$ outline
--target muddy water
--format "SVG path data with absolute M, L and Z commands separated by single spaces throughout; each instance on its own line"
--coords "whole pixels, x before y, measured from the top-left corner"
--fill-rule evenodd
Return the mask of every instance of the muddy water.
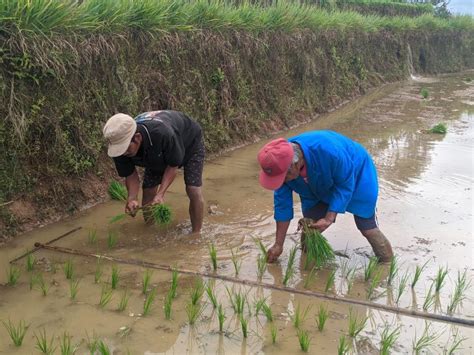
M 347 334 L 349 306 L 279 291 L 248 287 L 221 281 L 215 281 L 215 291 L 226 315 L 223 333 L 219 333 L 217 315 L 206 295 L 202 297 L 203 312 L 194 326 L 188 324 L 186 308 L 195 279 L 189 276 L 180 276 L 177 297 L 172 304 L 172 320 L 165 320 L 162 301 L 170 286 L 171 273 L 154 270 L 150 287 L 156 287 L 157 293 L 150 315 L 143 316 L 142 267 L 103 261 L 100 265 L 102 275 L 99 284 L 95 283 L 96 259 L 39 251 L 34 254 L 36 259 L 35 272 L 41 272 L 50 290 L 44 297 L 36 284 L 31 291 L 29 286 L 31 274 L 25 271 L 25 258 L 17 263 L 23 272 L 17 285 L 0 287 L 0 319 L 24 320 L 30 325 L 21 348 L 11 346 L 5 329 L 0 329 L 0 352 L 22 354 L 36 352 L 34 335 L 44 328 L 49 337 L 53 335 L 59 351 L 59 337 L 66 331 L 73 336 L 72 342 L 79 345 L 79 353 L 87 353 L 87 333 L 90 339 L 94 334 L 118 353 L 217 353 L 221 354 L 272 353 L 296 353 L 300 352 L 296 329 L 292 322 L 296 307 L 310 310 L 301 327 L 310 333 L 310 353 L 336 353 L 340 336 Z M 409 286 L 398 301 L 401 307 L 421 310 L 428 290 L 440 266 L 449 268 L 447 280 L 430 312 L 445 313 L 454 287 L 457 271 L 467 269 L 468 277 L 473 277 L 473 223 L 474 83 L 463 80 L 474 75 L 470 73 L 415 80 L 385 87 L 295 130 L 284 132 L 287 137 L 306 130 L 329 129 L 338 131 L 364 144 L 373 156 L 379 172 L 380 188 L 378 215 L 381 228 L 390 239 L 400 262 L 400 276 L 427 262 L 419 282 L 413 290 Z M 7 262 L 32 247 L 35 241 L 45 242 L 77 226 L 83 228 L 53 245 L 77 249 L 85 252 L 146 261 L 204 272 L 212 272 L 207 247 L 212 240 L 218 250 L 218 274 L 234 276 L 231 248 L 241 261 L 240 279 L 257 280 L 257 258 L 260 252 L 253 239 L 259 237 L 267 247 L 273 243 L 274 226 L 271 194 L 258 187 L 256 153 L 263 142 L 234 151 L 208 163 L 205 168 L 205 193 L 207 212 L 203 234 L 200 238 L 188 235 L 187 206 L 181 175 L 166 198 L 175 213 L 173 223 L 167 228 L 145 226 L 139 217 L 126 219 L 111 225 L 109 219 L 123 211 L 120 203 L 112 202 L 95 207 L 72 219 L 43 228 L 21 236 L 0 251 L 3 282 Z M 329 292 L 345 297 L 366 299 L 367 285 L 362 268 L 372 250 L 356 229 L 351 215 L 341 215 L 325 235 L 336 250 L 344 250 L 350 257 L 347 265 L 359 267 L 350 293 L 344 274 L 344 258 L 339 258 L 333 266 L 319 271 L 307 288 L 323 292 L 329 275 L 337 265 L 335 283 Z M 378 353 L 381 333 L 386 323 L 393 329 L 400 327 L 400 335 L 393 349 L 393 353 L 410 353 L 413 340 L 421 334 L 425 326 L 424 320 L 356 306 L 352 312 L 369 318 L 365 328 L 356 339 L 346 338 L 353 351 L 361 354 Z M 473 353 L 473 329 L 434 322 L 431 329 L 441 335 L 429 352 L 441 353 L 456 331 L 465 338 L 460 353 Z M 262 278 L 263 282 L 281 285 L 290 250 L 297 240 L 297 234 L 290 234 L 287 239 L 284 252 L 277 264 L 269 265 Z M 240 292 L 248 297 L 243 316 L 249 323 L 249 337 L 243 338 L 239 321 L 228 299 L 228 292 Z M 273 312 L 278 337 L 273 345 L 270 334 L 271 325 L 262 314 L 255 316 L 254 302 L 265 297 Z M 109 286 L 113 264 L 119 268 L 120 280 L 109 304 L 102 308 L 98 306 L 102 286 Z M 81 279 L 76 300 L 70 300 L 70 284 L 62 271 L 66 260 L 72 260 L 76 279 Z M 387 287 L 385 280 L 376 290 L 375 303 L 393 304 L 398 289 Z M 457 317 L 474 319 L 474 293 L 471 289 L 455 313 Z M 288 286 L 302 288 L 308 272 L 304 270 L 298 250 L 296 274 Z M 321 305 L 326 305 L 330 315 L 323 333 L 317 330 L 315 317 Z M 438 122 L 445 122 L 449 128 L 446 135 L 429 134 L 425 131 Z M 126 310 L 121 313 L 115 310 L 125 289 L 131 295 Z M 110 249 L 107 244 L 109 232 L 117 235 L 117 244 Z M 420 98 L 421 87 L 426 87 L 430 94 L 426 101 Z M 88 235 L 97 233 L 97 242 L 91 243 Z M 301 216 L 300 206 L 295 202 L 295 216 Z M 293 222 L 289 232 L 294 233 L 296 228 Z

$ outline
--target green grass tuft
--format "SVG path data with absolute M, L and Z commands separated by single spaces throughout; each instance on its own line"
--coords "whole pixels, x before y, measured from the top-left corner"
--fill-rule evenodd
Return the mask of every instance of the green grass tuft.
M 128 302 L 130 298 L 130 294 L 128 290 L 129 289 L 125 289 L 122 294 L 118 305 L 117 307 L 117 311 L 120 312 L 122 312 L 127 308 Z
M 54 346 L 54 336 L 51 337 L 49 341 L 48 341 L 46 333 L 46 331 L 44 328 L 38 333 L 40 334 L 34 334 L 36 341 L 36 349 L 37 349 L 43 354 L 49 355 L 53 354 L 56 348 L 56 346 Z
M 297 334 L 301 350 L 304 352 L 308 352 L 310 343 L 310 338 L 308 332 L 304 330 L 298 329 Z
M 8 322 L 2 321 L 2 322 L 8 333 L 13 343 L 16 347 L 20 347 L 22 344 L 25 334 L 29 327 L 30 326 L 25 323 L 25 321 L 21 320 L 16 326 L 12 323 L 10 319 L 9 318 Z
M 316 319 L 316 323 L 319 331 L 322 332 L 324 329 L 325 324 L 329 316 L 329 314 L 326 307 L 324 305 L 320 305 L 319 311 L 317 316 Z
M 7 274 L 7 285 L 12 286 L 16 285 L 21 275 L 21 271 L 20 270 L 17 266 L 13 265 L 10 265 L 6 272 Z
M 143 310 L 142 315 L 144 316 L 148 315 L 151 311 L 154 300 L 156 296 L 156 288 L 153 288 L 147 295 L 145 298 L 143 306 Z
M 447 132 L 447 126 L 443 123 L 438 123 L 429 130 L 430 133 L 441 134 L 446 134 Z
M 208 247 L 213 269 L 213 271 L 217 271 L 217 251 L 215 247 L 214 243 L 210 243 Z
M 290 251 L 287 265 L 283 279 L 283 285 L 287 287 L 288 282 L 292 279 L 295 274 L 295 263 L 297 248 L 295 245 Z
M 126 201 L 127 199 L 127 195 L 128 195 L 126 187 L 122 184 L 116 181 L 112 181 L 109 186 L 108 191 L 110 197 L 114 200 L 122 201 Z

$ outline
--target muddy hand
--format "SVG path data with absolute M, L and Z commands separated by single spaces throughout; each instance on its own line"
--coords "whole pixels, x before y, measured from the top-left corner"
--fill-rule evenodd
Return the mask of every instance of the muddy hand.
M 271 263 L 275 262 L 282 253 L 283 252 L 283 248 L 282 246 L 278 244 L 274 244 L 267 252 L 267 260 L 270 264 Z
M 130 200 L 129 202 L 128 200 L 125 209 L 125 213 L 131 215 L 129 216 L 135 217 L 136 214 L 139 208 L 139 204 L 137 200 Z

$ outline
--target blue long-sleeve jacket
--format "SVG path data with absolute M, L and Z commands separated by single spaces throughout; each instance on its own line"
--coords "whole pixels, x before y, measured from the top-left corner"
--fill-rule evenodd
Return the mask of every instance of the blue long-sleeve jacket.
M 377 174 L 372 159 L 363 146 L 338 133 L 332 131 L 322 130 L 307 132 L 287 140 L 291 142 L 298 143 L 302 149 L 306 164 L 308 184 L 300 175 L 297 179 L 285 183 L 279 189 L 274 192 L 274 216 L 276 221 L 290 221 L 293 217 L 293 203 L 292 192 L 294 191 L 300 195 L 303 213 L 313 207 L 321 201 L 329 205 L 329 211 L 340 213 L 350 212 L 365 219 L 374 215 L 378 192 Z

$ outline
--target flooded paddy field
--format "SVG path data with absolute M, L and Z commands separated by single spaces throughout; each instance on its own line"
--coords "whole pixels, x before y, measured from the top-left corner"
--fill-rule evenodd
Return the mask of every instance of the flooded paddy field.
M 274 242 L 273 196 L 259 186 L 256 155 L 263 141 L 231 152 L 207 163 L 205 167 L 204 186 L 207 212 L 203 234 L 198 237 L 189 234 L 187 203 L 181 175 L 173 185 L 167 199 L 174 212 L 173 222 L 167 227 L 146 226 L 140 216 L 110 223 L 110 219 L 123 211 L 123 203 L 111 202 L 94 207 L 73 218 L 22 235 L 0 250 L 1 257 L 0 318 L 7 323 L 24 321 L 28 328 L 21 347 L 14 347 L 5 328 L 0 326 L 0 352 L 10 354 L 37 354 L 36 343 L 43 329 L 60 354 L 60 344 L 66 331 L 80 354 L 89 353 L 95 338 L 115 354 L 195 353 L 242 354 L 265 353 L 288 354 L 301 352 L 299 337 L 306 331 L 309 338 L 309 353 L 336 354 L 342 336 L 352 354 L 379 354 L 384 328 L 399 333 L 390 352 L 404 354 L 413 352 L 413 344 L 420 340 L 426 328 L 433 339 L 420 353 L 444 354 L 457 340 L 464 339 L 455 353 L 474 353 L 473 326 L 398 314 L 367 306 L 340 302 L 254 285 L 258 283 L 282 286 L 291 248 L 299 242 L 296 223 L 301 214 L 299 202 L 295 200 L 295 219 L 291 224 L 284 251 L 278 262 L 269 265 L 258 275 L 257 261 L 261 252 L 254 239 L 269 248 Z M 311 271 L 304 268 L 304 256 L 297 250 L 295 274 L 288 283 L 288 287 L 346 299 L 362 300 L 404 309 L 474 321 L 474 287 L 467 288 L 461 303 L 449 312 L 458 278 L 465 275 L 468 284 L 473 277 L 474 100 L 474 72 L 423 79 L 386 86 L 310 123 L 279 135 L 289 136 L 311 129 L 332 129 L 362 143 L 372 155 L 378 169 L 380 189 L 377 215 L 380 227 L 390 240 L 397 256 L 399 271 L 388 286 L 389 265 L 379 266 L 381 282 L 373 284 L 373 276 L 365 281 L 365 269 L 373 250 L 356 229 L 351 215 L 338 215 L 337 222 L 324 233 L 334 249 L 344 252 L 349 258 L 340 257 L 308 278 Z M 45 243 L 80 226 L 76 231 L 50 245 L 72 249 L 91 256 L 82 256 L 41 249 L 33 253 L 33 271 L 26 271 L 27 256 L 13 263 L 22 272 L 15 285 L 7 285 L 8 262 L 34 247 L 35 242 Z M 175 296 L 172 300 L 170 317 L 166 317 L 164 306 L 172 283 L 172 272 L 101 258 L 99 263 L 95 255 L 139 261 L 205 274 L 248 280 L 251 284 L 179 273 Z M 448 271 L 439 293 L 429 291 L 441 267 Z M 349 335 L 349 324 L 356 316 L 359 321 L 367 319 L 363 328 L 354 338 Z M 220 332 L 219 314 L 206 290 L 199 298 L 201 283 L 215 298 L 225 318 Z M 445 135 L 428 133 L 429 128 L 443 121 L 449 130 Z M 322 308 L 327 311 L 328 317 L 323 330 L 319 331 L 316 319 Z M 212 242 L 217 250 L 217 271 L 213 270 L 208 248 Z M 419 281 L 411 288 L 415 268 L 424 266 Z M 143 279 L 148 269 L 151 280 L 144 293 Z M 425 87 L 430 94 L 424 100 L 419 93 Z M 195 305 L 190 301 L 193 290 L 197 293 Z M 194 324 L 189 324 L 192 313 L 196 316 Z M 407 287 L 400 287 L 406 274 Z M 238 276 L 233 263 L 240 265 Z M 70 293 L 76 289 L 77 294 L 73 300 Z M 151 306 L 144 310 L 147 297 Z M 247 334 L 243 331 L 242 323 L 247 324 Z M 299 314 L 299 327 L 294 326 Z

